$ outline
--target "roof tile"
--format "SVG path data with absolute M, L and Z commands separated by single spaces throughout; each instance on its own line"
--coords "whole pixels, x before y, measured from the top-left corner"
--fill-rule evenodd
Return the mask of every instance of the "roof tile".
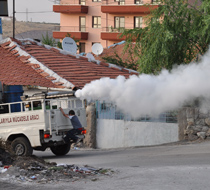
M 12 49 L 11 54 L 15 54 L 19 52 L 17 50 L 13 50 Z
M 105 77 L 115 78 L 120 75 L 124 75 L 127 79 L 130 75 L 128 70 L 112 67 L 109 63 L 101 62 L 99 65 L 95 62 L 89 62 L 87 57 L 76 57 L 70 54 L 66 55 L 62 54 L 58 49 L 54 48 L 48 49 L 43 46 L 39 46 L 34 42 L 27 40 L 30 43 L 23 43 L 15 39 L 11 39 L 19 45 L 22 50 L 26 52 L 30 56 L 20 56 L 17 48 L 9 52 L 3 48 L 9 46 L 10 42 L 6 42 L 0 45 L 0 79 L 3 83 L 12 85 L 16 84 L 29 85 L 33 85 L 49 87 L 65 88 L 65 85 L 70 84 L 72 88 L 82 88 L 86 84 L 92 81 Z M 32 64 L 29 60 L 32 56 L 36 61 Z M 8 47 L 13 49 L 16 47 Z M 39 61 L 39 64 L 35 63 Z M 131 74 L 137 74 L 136 72 Z M 7 73 L 7 76 L 4 74 Z
M 40 67 L 40 65 L 38 64 L 32 64 L 31 66 L 35 69 L 41 68 Z
M 45 71 L 41 69 L 36 69 L 35 71 L 39 73 L 43 73 Z M 30 64 L 33 66 L 35 64 Z
M 12 46 L 11 47 L 7 46 L 8 47 L 10 48 L 7 48 L 8 51 L 10 51 L 18 46 L 14 45 Z
M 7 46 L 12 42 L 8 41 L 2 44 L 0 45 L 3 47 Z
M 55 48 L 51 48 L 52 51 L 57 52 L 59 53 L 60 51 L 59 50 Z
M 41 73 L 39 74 L 45 77 L 48 77 L 49 75 L 49 74 L 45 72 L 41 72 L 43 73 Z

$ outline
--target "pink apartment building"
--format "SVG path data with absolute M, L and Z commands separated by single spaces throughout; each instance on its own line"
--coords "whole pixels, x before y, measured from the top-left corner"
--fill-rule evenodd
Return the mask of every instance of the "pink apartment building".
M 159 5 L 159 0 L 60 0 L 60 3 L 53 6 L 53 11 L 59 13 L 60 13 L 60 31 L 53 31 L 53 37 L 57 39 L 62 39 L 66 36 L 68 32 L 71 36 L 80 41 L 80 48 L 79 52 L 91 52 L 91 48 L 94 43 L 100 43 L 104 48 L 121 41 L 125 39 L 119 37 L 122 28 L 131 29 L 145 26 L 144 21 L 144 17 L 149 14 L 151 10 L 157 8 Z

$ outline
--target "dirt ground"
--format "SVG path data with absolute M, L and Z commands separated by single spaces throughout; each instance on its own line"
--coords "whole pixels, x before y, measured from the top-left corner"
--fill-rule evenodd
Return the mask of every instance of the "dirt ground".
M 52 31 L 56 30 L 59 26 L 58 24 L 38 23 L 30 22 L 15 21 L 15 29 L 16 35 L 24 32 L 36 30 L 41 30 Z M 10 37 L 12 37 L 13 31 L 13 21 L 11 20 L 2 20 L 3 36 L 3 38 Z

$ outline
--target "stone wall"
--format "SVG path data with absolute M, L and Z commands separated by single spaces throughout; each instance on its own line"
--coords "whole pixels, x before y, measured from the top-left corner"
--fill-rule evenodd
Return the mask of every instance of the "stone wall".
M 185 139 L 191 141 L 196 140 L 199 138 L 204 139 L 208 137 L 210 137 L 210 112 L 206 113 L 203 113 L 199 108 L 189 107 L 185 107 L 180 110 L 178 115 L 179 133 L 179 140 L 183 140 Z

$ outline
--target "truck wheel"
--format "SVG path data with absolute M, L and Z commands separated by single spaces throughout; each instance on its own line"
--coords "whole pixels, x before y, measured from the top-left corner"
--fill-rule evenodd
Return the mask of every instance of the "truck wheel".
M 13 152 L 14 150 L 15 155 L 22 156 L 31 156 L 33 152 L 33 150 L 31 146 L 29 141 L 24 137 L 20 137 L 16 138 L 16 139 L 12 141 L 11 145 Z
M 69 142 L 68 144 L 60 145 L 52 147 L 50 147 L 51 150 L 53 154 L 58 155 L 56 156 L 66 155 L 70 150 L 71 145 Z

